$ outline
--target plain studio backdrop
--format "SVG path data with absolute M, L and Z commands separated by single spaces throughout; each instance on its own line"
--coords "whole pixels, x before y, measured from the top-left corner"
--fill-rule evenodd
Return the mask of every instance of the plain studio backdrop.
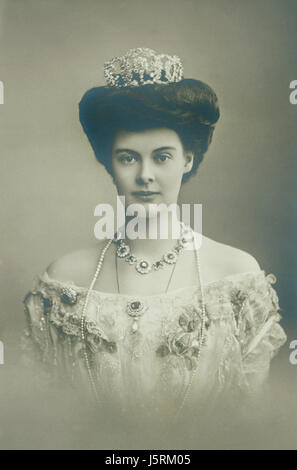
M 35 275 L 42 272 L 50 262 L 67 252 L 95 242 L 93 231 L 95 223 L 94 208 L 100 202 L 115 204 L 116 193 L 109 176 L 95 158 L 78 120 L 78 103 L 86 89 L 104 84 L 103 63 L 113 57 L 124 54 L 129 48 L 146 47 L 182 57 L 186 77 L 199 79 L 211 85 L 219 97 L 221 113 L 212 144 L 196 176 L 183 186 L 179 202 L 201 203 L 203 208 L 203 233 L 207 236 L 251 253 L 267 273 L 273 272 L 277 278 L 276 288 L 278 293 L 288 340 L 296 339 L 296 152 L 297 148 L 296 117 L 297 106 L 289 103 L 289 83 L 297 78 L 296 46 L 297 42 L 297 0 L 38 0 L 10 0 L 0 2 L 0 79 L 4 85 L 4 104 L 0 104 L 1 173 L 1 303 L 0 336 L 5 348 L 5 365 L 0 366 L 0 371 L 14 366 L 18 353 L 18 337 L 25 325 L 22 300 Z M 296 375 L 297 367 L 289 364 L 289 347 L 287 342 L 274 362 L 287 370 L 288 382 Z

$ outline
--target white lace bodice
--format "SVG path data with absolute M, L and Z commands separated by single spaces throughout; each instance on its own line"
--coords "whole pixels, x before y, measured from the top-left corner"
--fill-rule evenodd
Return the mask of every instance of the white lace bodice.
M 280 319 L 278 297 L 272 285 L 276 280 L 273 274 L 266 275 L 263 271 L 236 274 L 203 286 L 207 318 L 205 343 L 202 348 L 200 359 L 197 365 L 197 345 L 200 339 L 201 307 L 200 288 L 195 286 L 180 289 L 163 294 L 147 296 L 132 296 L 92 291 L 88 305 L 85 332 L 88 355 L 102 404 L 123 410 L 137 407 L 151 414 L 152 410 L 169 414 L 176 410 L 187 395 L 185 406 L 195 407 L 214 400 L 223 392 L 236 396 L 255 393 L 260 390 L 268 374 L 270 361 L 287 338 L 279 323 Z M 80 321 L 87 289 L 74 285 L 71 281 L 62 283 L 52 279 L 45 273 L 36 279 L 33 289 L 27 294 L 24 301 L 28 325 L 24 337 L 24 347 L 28 363 L 38 363 L 50 379 L 62 377 L 73 384 L 75 389 L 89 396 L 91 390 L 88 372 L 85 364 L 80 331 Z M 132 319 L 127 313 L 127 307 L 132 302 L 141 302 L 144 312 L 139 321 L 139 329 L 136 334 L 131 332 Z

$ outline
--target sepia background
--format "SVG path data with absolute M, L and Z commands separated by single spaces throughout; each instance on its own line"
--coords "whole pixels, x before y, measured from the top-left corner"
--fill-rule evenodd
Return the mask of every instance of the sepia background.
M 1 170 L 0 174 L 1 208 L 1 301 L 0 338 L 5 344 L 5 365 L 0 365 L 0 380 L 2 375 L 2 411 L 6 409 L 7 425 L 18 422 L 9 412 L 11 404 L 6 398 L 5 370 L 12 370 L 17 360 L 20 334 L 24 326 L 22 299 L 31 286 L 33 278 L 44 270 L 49 263 L 63 254 L 94 242 L 94 207 L 101 202 L 115 204 L 116 193 L 110 178 L 95 159 L 78 120 L 78 103 L 85 91 L 94 86 L 104 84 L 103 63 L 114 56 L 124 54 L 129 48 L 148 47 L 183 58 L 185 77 L 201 79 L 213 87 L 219 98 L 221 114 L 212 143 L 198 174 L 181 189 L 180 202 L 203 203 L 203 232 L 206 236 L 249 252 L 256 258 L 266 273 L 274 273 L 288 341 L 272 364 L 272 379 L 280 389 L 278 415 L 270 420 L 279 424 L 279 440 L 266 436 L 266 445 L 272 447 L 295 447 L 289 431 L 285 441 L 280 422 L 287 429 L 293 429 L 295 422 L 286 404 L 292 403 L 296 384 L 297 368 L 289 363 L 289 342 L 297 337 L 296 286 L 296 221 L 297 137 L 296 128 L 297 106 L 289 103 L 289 83 L 297 77 L 297 0 L 60 0 L 1 0 L 0 5 L 0 79 L 4 84 L 4 104 L 0 106 Z M 15 439 L 13 431 L 9 437 L 0 425 L 0 447 L 46 447 L 50 435 L 37 433 L 34 440 Z M 244 439 L 234 446 L 248 446 L 249 440 L 244 431 Z M 218 446 L 233 446 L 217 438 Z M 281 385 L 283 378 L 283 373 L 287 381 L 284 390 Z M 60 447 L 53 437 L 51 446 Z M 212 446 L 210 438 L 203 447 Z

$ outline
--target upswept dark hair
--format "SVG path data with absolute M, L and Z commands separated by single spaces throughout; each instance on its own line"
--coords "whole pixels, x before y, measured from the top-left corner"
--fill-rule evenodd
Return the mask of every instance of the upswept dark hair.
M 182 182 L 186 181 L 191 175 L 195 174 L 212 140 L 215 125 L 219 118 L 220 114 L 217 96 L 213 90 L 206 84 L 196 79 L 184 79 L 176 83 L 160 84 L 147 84 L 142 86 L 124 87 L 119 88 L 102 86 L 90 89 L 84 95 L 79 104 L 79 115 L 80 121 L 94 151 L 97 160 L 105 166 L 108 172 L 112 175 L 111 162 L 111 151 L 116 132 L 120 130 L 135 131 L 158 127 L 167 127 L 177 132 L 185 150 L 193 152 L 194 156 L 193 166 L 190 172 L 184 175 Z

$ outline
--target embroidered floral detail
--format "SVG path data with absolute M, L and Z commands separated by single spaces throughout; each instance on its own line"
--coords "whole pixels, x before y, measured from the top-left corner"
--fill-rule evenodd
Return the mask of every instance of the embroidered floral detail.
M 183 313 L 180 315 L 178 320 L 179 324 L 185 332 L 193 332 L 200 326 L 201 322 L 201 311 L 192 306 L 187 306 L 183 308 Z
M 86 320 L 85 325 L 86 333 L 86 341 L 88 346 L 92 353 L 95 353 L 101 351 L 105 351 L 111 353 L 117 352 L 117 345 L 114 341 L 107 338 L 103 331 L 99 329 L 95 322 L 90 320 Z
M 99 336 L 89 335 L 87 338 L 87 344 L 91 352 L 94 353 L 101 351 L 103 351 L 114 354 L 117 350 L 117 344 L 113 341 L 109 341 Z
M 102 344 L 106 350 L 107 351 L 111 353 L 115 353 L 117 350 L 117 346 L 115 342 L 111 341 L 107 341 L 103 339 L 102 340 Z
M 85 324 L 86 326 L 86 331 L 90 334 L 94 336 L 101 336 L 101 333 L 95 322 L 91 320 L 86 320 Z
M 92 353 L 98 352 L 101 348 L 102 341 L 101 340 L 100 336 L 98 336 L 88 335 L 86 341 L 88 348 Z
M 77 336 L 77 338 L 80 334 L 80 330 L 79 326 L 76 325 L 69 322 L 63 324 L 62 329 L 63 333 L 70 336 Z
M 71 323 L 75 325 L 79 325 L 80 326 L 81 321 L 81 317 L 77 314 L 74 313 L 70 315 L 69 314 L 68 318 Z
M 191 336 L 185 333 L 178 333 L 178 334 L 173 337 L 174 338 L 169 338 L 169 345 L 170 351 L 174 354 L 178 356 L 182 356 L 186 354 L 188 351 L 191 345 Z
M 247 297 L 247 293 L 239 289 L 233 288 L 230 294 L 230 298 L 235 316 L 237 316 L 239 313 L 241 309 L 243 304 Z
M 179 328 L 175 330 L 172 334 L 167 334 L 164 343 L 161 344 L 156 351 L 156 354 L 160 357 L 164 357 L 171 354 L 184 359 L 185 364 L 188 370 L 191 370 L 195 368 L 197 364 L 197 358 L 199 354 L 201 335 L 201 326 L 202 316 L 201 311 L 192 306 L 186 306 L 183 310 L 178 319 L 178 324 Z M 205 327 L 209 327 L 209 323 L 208 319 Z
M 179 318 L 179 325 L 185 330 L 183 331 L 192 332 L 197 328 L 198 323 L 198 319 L 196 318 L 190 318 L 192 317 L 187 314 L 189 313 L 183 313 Z
M 170 351 L 169 347 L 165 344 L 161 344 L 158 348 L 156 352 L 156 353 L 159 357 L 163 357 L 167 356 L 170 352 Z

